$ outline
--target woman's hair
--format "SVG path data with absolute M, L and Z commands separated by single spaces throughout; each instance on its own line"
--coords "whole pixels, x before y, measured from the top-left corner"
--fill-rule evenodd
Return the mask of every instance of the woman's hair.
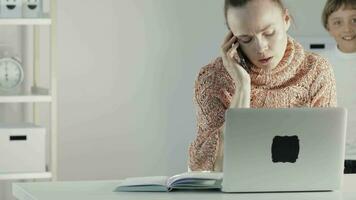
M 356 1 L 354 0 L 327 0 L 326 5 L 325 3 L 324 9 L 322 15 L 322 22 L 325 29 L 327 29 L 328 19 L 331 14 L 339 9 L 344 6 L 344 8 L 347 8 L 356 9 Z
M 249 2 L 253 0 L 225 0 L 224 8 L 224 12 L 226 24 L 227 24 L 227 12 L 230 7 L 242 7 L 244 6 Z M 285 10 L 285 7 L 283 3 L 282 4 L 282 0 L 269 0 L 273 2 L 274 2 L 283 10 Z M 355 0 L 351 0 L 349 1 L 353 1 Z

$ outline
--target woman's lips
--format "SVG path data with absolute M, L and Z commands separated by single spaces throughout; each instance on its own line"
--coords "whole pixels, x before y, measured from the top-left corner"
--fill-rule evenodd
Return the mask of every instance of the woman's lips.
M 273 57 L 266 57 L 268 58 L 260 59 L 259 60 L 260 63 L 265 65 L 266 64 L 267 64 L 271 61 Z

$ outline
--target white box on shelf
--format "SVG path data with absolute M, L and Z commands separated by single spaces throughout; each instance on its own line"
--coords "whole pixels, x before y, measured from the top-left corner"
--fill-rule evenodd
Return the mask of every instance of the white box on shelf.
M 22 16 L 25 18 L 40 18 L 42 17 L 42 13 L 43 7 L 42 0 L 23 0 L 22 12 L 23 10 Z
M 5 173 L 21 173 L 42 172 L 46 172 L 45 149 L 45 134 L 46 136 L 45 128 L 32 124 L 28 123 L 14 124 L 10 124 L 0 123 L 0 174 Z
M 1 18 L 21 18 L 22 16 L 22 0 L 0 0 L 0 14 Z

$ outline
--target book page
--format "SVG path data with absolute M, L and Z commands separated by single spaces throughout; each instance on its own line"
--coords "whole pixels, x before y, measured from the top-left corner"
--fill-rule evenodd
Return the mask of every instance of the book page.
M 124 191 L 128 192 L 139 191 L 166 191 L 169 189 L 166 187 L 166 183 L 168 178 L 167 176 L 153 176 L 151 177 L 138 177 L 128 178 L 122 181 L 115 190 L 116 191 Z
M 187 187 L 195 186 L 199 187 L 206 186 L 211 186 L 216 187 L 215 183 L 218 181 L 220 183 L 223 177 L 223 173 L 221 172 L 188 172 L 180 174 L 170 177 L 167 181 L 167 186 L 170 187 L 175 187 L 179 185 L 182 186 L 189 186 Z

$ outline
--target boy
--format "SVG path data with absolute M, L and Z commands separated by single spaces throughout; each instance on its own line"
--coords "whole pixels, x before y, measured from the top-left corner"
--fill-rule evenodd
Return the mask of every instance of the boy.
M 345 167 L 344 173 L 356 173 L 356 95 L 355 91 L 356 83 L 356 0 L 327 0 L 322 15 L 322 19 L 324 27 L 335 40 L 338 47 L 330 51 L 325 52 L 325 56 L 329 59 L 333 67 L 336 81 L 338 105 L 348 109 L 347 135 L 346 144 Z

